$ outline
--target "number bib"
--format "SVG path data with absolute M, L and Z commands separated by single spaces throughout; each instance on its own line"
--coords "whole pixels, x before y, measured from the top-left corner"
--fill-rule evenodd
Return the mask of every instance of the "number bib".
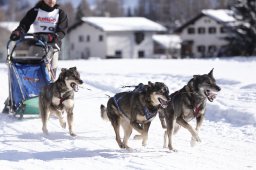
M 30 27 L 29 31 L 27 32 L 32 33 L 54 33 L 56 28 L 57 23 L 59 18 L 59 9 L 55 9 L 51 12 L 47 12 L 40 9 L 38 9 L 38 13 L 36 18 L 35 20 Z

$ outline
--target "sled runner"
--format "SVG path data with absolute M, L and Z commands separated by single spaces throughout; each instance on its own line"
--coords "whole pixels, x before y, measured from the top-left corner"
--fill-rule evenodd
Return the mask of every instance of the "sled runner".
M 21 119 L 26 114 L 32 115 L 35 114 L 39 114 L 38 103 L 38 96 L 40 91 L 42 87 L 48 84 L 54 80 L 51 75 L 51 69 L 49 65 L 53 52 L 53 48 L 43 41 L 36 37 L 32 35 L 26 35 L 12 45 L 13 41 L 9 41 L 7 44 L 7 55 L 8 75 L 9 91 L 9 95 L 5 103 L 5 108 L 3 109 L 3 113 L 11 113 L 15 115 L 19 115 Z M 12 47 L 10 50 L 11 45 Z

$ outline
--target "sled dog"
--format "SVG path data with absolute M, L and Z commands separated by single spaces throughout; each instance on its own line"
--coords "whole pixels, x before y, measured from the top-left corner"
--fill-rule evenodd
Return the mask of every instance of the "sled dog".
M 167 107 L 167 104 L 169 93 L 168 87 L 164 83 L 158 82 L 153 83 L 149 81 L 147 85 L 139 84 L 133 91 L 117 93 L 107 101 L 107 107 L 101 104 L 101 116 L 103 119 L 106 118 L 110 121 L 114 129 L 116 137 L 116 141 L 120 148 L 124 148 L 128 149 L 129 147 L 127 143 L 133 129 L 134 129 L 140 133 L 142 137 L 142 145 L 145 146 L 147 142 L 148 136 L 148 132 L 151 122 L 155 117 L 161 107 L 162 108 Z M 121 124 L 124 131 L 124 137 L 122 142 L 121 140 L 120 133 L 119 129 Z
M 221 89 L 216 83 L 215 79 L 213 76 L 213 68 L 208 74 L 198 75 L 194 75 L 192 79 L 185 86 L 179 90 L 173 93 L 169 96 L 170 100 L 169 100 L 167 108 L 163 109 L 159 112 L 159 117 L 161 121 L 162 127 L 167 128 L 164 135 L 164 147 L 167 147 L 167 142 L 170 150 L 177 151 L 173 148 L 172 141 L 173 135 L 179 130 L 180 126 L 184 127 L 186 129 L 191 133 L 192 137 L 191 141 L 191 145 L 195 145 L 195 142 L 200 142 L 200 139 L 198 135 L 198 132 L 202 124 L 204 118 L 206 105 L 207 100 L 211 102 L 214 100 L 217 94 Z M 188 122 L 195 118 L 196 120 L 196 128 L 194 129 Z
M 41 91 L 39 95 L 39 107 L 42 123 L 42 131 L 46 134 L 48 134 L 47 126 L 47 122 L 50 116 L 50 114 L 54 114 L 58 117 L 60 124 L 62 128 L 66 128 L 66 123 L 64 120 L 63 115 L 62 115 L 65 110 L 67 114 L 67 120 L 69 128 L 69 132 L 71 136 L 76 136 L 76 135 L 73 131 L 73 119 L 74 97 L 74 92 L 77 92 L 79 88 L 78 86 L 84 83 L 83 82 L 80 78 L 80 75 L 76 68 L 77 67 L 73 67 L 68 69 L 64 68 L 61 69 L 61 73 L 56 81 L 44 87 Z

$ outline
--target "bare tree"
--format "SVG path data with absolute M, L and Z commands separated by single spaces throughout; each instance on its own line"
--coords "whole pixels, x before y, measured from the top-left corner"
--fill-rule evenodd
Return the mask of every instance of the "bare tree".
M 228 1 L 229 0 L 139 0 L 139 3 L 135 14 L 139 16 L 143 16 L 158 22 L 164 25 L 170 29 L 171 30 L 176 29 L 174 28 L 186 22 L 197 15 L 204 9 L 219 8 L 223 8 L 227 7 Z
M 29 3 L 25 0 L 19 0 L 17 3 L 17 0 L 10 0 L 8 1 L 7 2 L 8 6 L 6 7 L 8 7 L 5 11 L 5 19 L 8 21 L 17 21 L 21 20 L 26 13 L 31 7 Z
M 15 21 L 16 20 L 16 16 L 17 12 L 16 11 L 17 7 L 16 2 L 15 0 L 9 0 L 8 5 L 8 10 L 6 12 L 6 16 L 8 16 L 7 19 L 11 21 Z
M 1 46 L 0 51 L 0 62 L 2 62 L 6 60 L 7 53 L 5 52 L 7 52 L 6 47 L 6 45 L 8 41 L 10 36 L 10 32 L 9 31 L 5 29 L 0 27 L 0 48 Z
M 96 3 L 96 10 L 95 8 L 96 15 L 101 16 L 110 16 L 114 17 L 119 16 L 124 16 L 123 7 L 122 8 L 123 2 L 123 0 L 97 0 Z
M 61 7 L 66 13 L 68 18 L 69 24 L 70 25 L 74 24 L 75 22 L 75 11 L 72 3 L 71 2 L 67 2 L 67 3 L 61 5 Z
M 87 0 L 81 0 L 81 1 L 77 9 L 76 14 L 76 21 L 82 20 L 81 19 L 82 17 L 87 16 L 92 16 L 93 14 L 93 12 L 92 12 L 88 3 Z
M 5 11 L 4 10 L 0 8 L 0 21 L 4 21 L 5 19 Z

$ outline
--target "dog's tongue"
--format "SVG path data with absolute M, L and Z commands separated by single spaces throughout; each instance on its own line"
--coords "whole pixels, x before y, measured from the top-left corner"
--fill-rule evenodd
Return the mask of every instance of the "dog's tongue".
M 165 108 L 166 108 L 168 104 L 166 100 L 164 100 L 161 98 L 159 98 L 159 102 L 160 102 L 162 107 Z
M 78 85 L 75 83 L 71 83 L 71 86 L 76 93 L 79 89 Z
M 216 98 L 217 94 L 218 93 L 212 92 L 208 95 L 208 98 L 211 102 Z

